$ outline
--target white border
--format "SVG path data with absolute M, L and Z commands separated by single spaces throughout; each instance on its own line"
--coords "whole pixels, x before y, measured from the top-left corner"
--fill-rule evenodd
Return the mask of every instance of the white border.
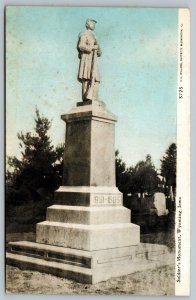
M 190 13 L 188 9 L 179 9 L 178 30 L 178 74 L 177 121 L 177 186 L 176 209 L 176 215 L 175 238 L 176 245 L 175 262 L 175 295 L 184 296 L 190 296 Z
M 51 5 L 94 6 L 108 6 L 157 7 L 189 7 L 191 10 L 191 28 L 196 28 L 196 0 L 118 0 L 40 0 L 0 0 L 0 54 L 0 65 L 1 69 L 0 76 L 0 125 L 0 144 L 1 148 L 0 153 L 0 162 L 1 166 L 0 171 L 0 191 L 1 199 L 4 199 L 4 167 L 3 163 L 4 159 L 4 73 L 3 71 L 4 65 L 4 9 L 5 5 Z M 4 255 L 4 201 L 2 200 L 0 204 L 1 234 L 1 244 L 0 270 L 1 278 L 3 278 L 0 283 L 0 293 L 1 299 L 21 299 L 21 297 L 24 299 L 55 299 L 64 297 L 65 295 L 19 295 L 13 295 L 5 296 L 5 274 L 4 270 L 5 266 Z M 195 83 L 196 77 L 196 41 L 195 30 L 192 30 L 191 37 L 191 83 L 191 111 L 196 111 L 196 102 L 192 100 L 196 95 L 196 87 Z M 196 295 L 196 285 L 194 284 L 196 276 L 196 257 L 194 254 L 194 248 L 196 251 L 196 235 L 192 235 L 191 242 L 192 249 L 191 262 L 191 273 L 192 277 L 191 296 L 189 299 L 195 299 Z M 196 135 L 192 135 L 191 140 L 191 168 L 192 182 L 196 182 Z M 192 113 L 191 118 L 191 130 L 196 129 L 196 121 Z M 86 299 L 86 296 L 72 296 L 66 295 L 66 299 Z M 191 209 L 193 216 L 196 212 L 196 202 L 192 200 L 192 205 Z M 146 299 L 146 297 L 140 296 L 131 295 L 131 299 L 138 299 L 136 300 Z M 192 195 L 196 195 L 196 185 L 191 184 L 191 189 Z M 193 228 L 196 227 L 196 218 L 192 218 L 192 224 Z M 111 298 L 113 296 L 99 296 L 98 298 L 105 299 Z M 88 298 L 97 300 L 97 296 L 92 295 Z M 152 298 L 162 300 L 164 298 L 158 296 Z M 118 299 L 124 299 L 127 295 L 125 296 L 119 296 Z M 167 299 L 173 299 L 176 297 L 168 296 Z M 152 297 L 147 297 L 150 300 Z

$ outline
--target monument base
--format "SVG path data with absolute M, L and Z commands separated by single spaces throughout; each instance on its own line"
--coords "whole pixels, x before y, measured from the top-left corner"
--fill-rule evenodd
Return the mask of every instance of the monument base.
M 122 206 L 94 207 L 71 206 L 63 205 L 53 205 L 47 209 L 47 214 L 46 221 L 37 224 L 36 233 L 36 242 L 69 248 L 91 251 L 96 250 L 107 249 L 130 246 L 139 244 L 140 240 L 140 227 L 130 222 L 130 210 Z
M 166 246 L 154 244 L 147 244 L 141 243 L 135 246 L 123 247 L 112 249 L 93 251 L 88 251 L 66 248 L 31 242 L 11 242 L 9 245 L 9 252 L 7 252 L 6 257 L 7 264 L 18 267 L 22 269 L 28 269 L 43 272 L 77 281 L 82 283 L 93 284 L 110 279 L 111 278 L 130 274 L 138 271 L 142 271 L 148 269 L 153 269 L 160 266 L 172 264 L 173 260 L 173 254 L 169 253 Z
M 131 223 L 121 224 L 91 225 L 75 224 L 56 222 L 52 222 L 47 221 L 37 224 L 36 242 L 41 243 L 84 250 L 90 251 L 97 250 L 135 245 L 139 244 L 140 240 L 140 233 L 139 226 Z

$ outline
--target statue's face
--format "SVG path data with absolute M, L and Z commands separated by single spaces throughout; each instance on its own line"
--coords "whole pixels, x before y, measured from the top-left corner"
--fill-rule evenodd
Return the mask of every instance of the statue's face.
M 89 21 L 87 25 L 87 29 L 88 28 L 92 30 L 94 30 L 95 26 L 95 22 L 91 21 Z

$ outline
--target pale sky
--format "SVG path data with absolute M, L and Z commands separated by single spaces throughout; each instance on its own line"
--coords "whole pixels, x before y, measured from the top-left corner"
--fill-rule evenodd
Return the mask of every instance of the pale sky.
M 35 107 L 37 106 L 41 113 L 53 120 L 50 135 L 53 144 L 63 143 L 65 134 L 65 124 L 59 117 L 70 110 L 81 98 L 81 85 L 77 80 L 77 76 L 79 61 L 76 47 L 79 32 L 85 30 L 85 22 L 88 17 L 97 20 L 95 33 L 102 49 L 102 56 L 99 60 L 99 65 L 101 80 L 99 95 L 99 99 L 106 103 L 106 107 L 118 117 L 115 137 L 116 144 L 115 148 L 119 149 L 121 156 L 128 166 L 134 165 L 140 160 L 150 153 L 156 167 L 160 167 L 160 160 L 168 146 L 176 140 L 177 104 L 177 50 L 178 36 L 177 32 L 178 20 L 178 9 L 163 9 L 90 8 L 42 7 L 36 7 L 11 7 L 7 8 L 6 40 L 6 132 L 7 155 L 19 156 L 20 150 L 16 132 L 32 131 L 34 125 Z

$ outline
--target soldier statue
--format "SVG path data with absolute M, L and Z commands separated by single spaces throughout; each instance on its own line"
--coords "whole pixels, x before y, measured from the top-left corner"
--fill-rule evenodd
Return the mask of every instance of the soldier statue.
M 87 30 L 79 34 L 79 38 L 78 42 L 77 47 L 79 54 L 80 64 L 79 66 L 78 79 L 82 84 L 82 97 L 83 101 L 90 100 L 97 100 L 98 86 L 100 82 L 99 73 L 97 63 L 97 57 L 101 57 L 101 50 L 98 43 L 93 31 L 95 27 L 96 21 L 92 19 L 87 19 L 86 24 L 86 28 Z

